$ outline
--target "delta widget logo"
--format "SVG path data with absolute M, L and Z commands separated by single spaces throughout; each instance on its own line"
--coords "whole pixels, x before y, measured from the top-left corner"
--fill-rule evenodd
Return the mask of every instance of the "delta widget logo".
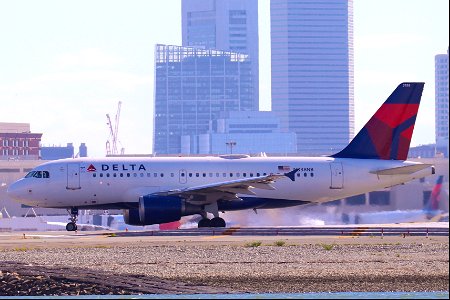
M 96 169 L 93 164 L 90 164 L 88 168 L 87 167 L 87 172 L 95 172 L 96 170 Z

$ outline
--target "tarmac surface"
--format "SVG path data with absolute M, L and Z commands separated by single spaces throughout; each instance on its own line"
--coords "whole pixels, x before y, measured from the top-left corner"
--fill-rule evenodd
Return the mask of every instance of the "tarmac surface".
M 380 242 L 373 237 L 384 238 L 406 238 L 410 241 L 415 240 L 423 240 L 422 237 L 442 237 L 448 241 L 449 233 L 449 223 L 445 222 L 420 223 L 382 224 L 322 226 L 278 227 L 245 227 L 188 229 L 170 230 L 128 231 L 106 230 L 69 232 L 65 231 L 29 232 L 0 232 L 0 249 L 11 249 L 15 247 L 36 248 L 61 247 L 67 247 L 85 245 L 100 245 L 144 243 L 166 244 L 175 242 L 211 244 L 240 244 L 252 239 L 267 242 L 277 241 L 281 237 L 294 243 L 331 242 L 337 243 L 341 242 L 345 243 L 362 242 L 362 240 L 353 238 L 369 237 L 369 239 L 364 239 L 364 243 Z

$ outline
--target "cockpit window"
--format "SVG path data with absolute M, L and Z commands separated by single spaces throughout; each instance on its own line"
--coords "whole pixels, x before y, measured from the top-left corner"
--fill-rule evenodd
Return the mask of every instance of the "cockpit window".
M 33 176 L 36 171 L 32 171 L 28 173 L 25 177 L 26 178 L 28 178 L 33 177 Z
M 48 171 L 31 171 L 24 177 L 27 178 L 32 178 L 30 177 L 37 178 L 49 178 L 50 176 Z

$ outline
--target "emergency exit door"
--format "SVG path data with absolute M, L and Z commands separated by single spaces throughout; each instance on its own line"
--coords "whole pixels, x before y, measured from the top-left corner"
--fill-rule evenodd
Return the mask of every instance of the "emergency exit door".
M 343 174 L 343 168 L 342 163 L 330 163 L 331 175 L 331 183 L 330 188 L 333 189 L 342 189 L 343 187 L 343 183 L 344 179 Z

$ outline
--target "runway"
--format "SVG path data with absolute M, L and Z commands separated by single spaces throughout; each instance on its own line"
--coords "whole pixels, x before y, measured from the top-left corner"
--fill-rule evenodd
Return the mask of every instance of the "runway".
M 379 236 L 400 235 L 404 234 L 410 236 L 449 236 L 449 230 L 448 223 L 444 224 L 432 223 L 420 223 L 419 226 L 413 224 L 408 226 L 399 224 L 379 225 L 347 226 L 332 226 L 310 227 L 241 227 L 219 228 L 201 228 L 170 230 L 123 232 L 115 232 L 119 236 L 218 236 L 222 235 L 235 236 Z
M 111 230 L 69 232 L 65 231 L 25 232 L 0 232 L 0 249 L 7 249 L 24 247 L 28 249 L 32 248 L 61 247 L 70 247 L 84 245 L 106 245 L 130 243 L 172 243 L 176 242 L 195 243 L 206 243 L 210 244 L 219 243 L 235 244 L 244 243 L 250 240 L 257 240 L 269 243 L 282 239 L 298 243 L 314 242 L 319 243 L 338 243 L 343 240 L 347 242 L 369 243 L 378 242 L 380 238 L 400 240 L 425 240 L 429 238 L 448 239 L 449 233 L 449 223 L 439 222 L 424 223 L 381 224 L 329 226 L 275 227 L 244 227 L 216 228 L 195 228 L 172 230 L 109 231 Z M 351 238 L 358 238 L 351 242 Z

